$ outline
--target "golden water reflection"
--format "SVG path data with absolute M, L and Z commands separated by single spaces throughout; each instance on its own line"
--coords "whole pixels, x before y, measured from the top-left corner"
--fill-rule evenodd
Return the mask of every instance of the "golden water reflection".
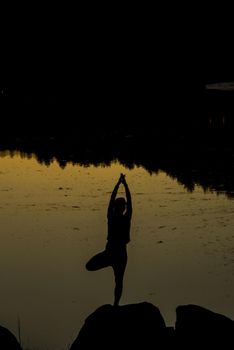
M 133 200 L 133 211 L 131 241 L 128 246 L 128 263 L 125 275 L 122 304 L 150 301 L 159 307 L 168 326 L 175 323 L 175 309 L 178 304 L 194 303 L 204 306 L 234 319 L 234 202 L 222 195 L 210 192 L 205 193 L 198 187 L 190 194 L 182 186 L 162 172 L 151 175 L 139 166 L 130 170 L 115 162 L 109 167 L 84 167 L 69 164 L 63 169 L 54 161 L 49 167 L 39 164 L 33 157 L 30 159 L 7 155 L 0 159 L 0 222 L 1 242 L 0 246 L 1 304 L 0 325 L 7 327 L 18 337 L 17 317 L 20 321 L 22 345 L 31 348 L 56 350 L 65 349 L 72 343 L 87 316 L 101 305 L 113 302 L 113 275 L 110 268 L 90 273 L 84 267 L 89 258 L 104 248 L 106 237 L 106 212 L 110 194 L 121 172 L 126 173 Z

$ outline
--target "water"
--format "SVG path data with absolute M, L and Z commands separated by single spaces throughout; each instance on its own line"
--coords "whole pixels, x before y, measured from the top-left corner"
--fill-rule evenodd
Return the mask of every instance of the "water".
M 162 172 L 150 174 L 140 166 L 129 170 L 117 162 L 107 167 L 97 166 L 83 166 L 68 164 L 63 170 L 55 160 L 50 166 L 39 164 L 35 158 L 22 158 L 18 155 L 11 156 L 5 153 L 0 159 L 0 221 L 1 243 L 0 247 L 1 305 L 0 324 L 8 328 L 18 337 L 18 319 L 20 323 L 22 346 L 34 350 L 57 350 L 68 349 L 78 333 L 86 317 L 102 304 L 113 304 L 114 279 L 111 267 L 95 272 L 86 272 L 85 265 L 89 258 L 104 248 L 106 241 L 106 212 L 111 192 L 121 172 L 125 173 L 132 194 L 133 210 L 131 241 L 128 246 L 128 263 L 124 279 L 124 288 L 121 304 L 136 303 L 144 301 L 151 302 L 159 307 L 167 325 L 173 325 L 175 321 L 175 307 L 180 304 L 195 303 L 234 319 L 234 201 L 224 195 L 202 190 L 198 185 L 193 192 L 188 192 L 182 185 Z

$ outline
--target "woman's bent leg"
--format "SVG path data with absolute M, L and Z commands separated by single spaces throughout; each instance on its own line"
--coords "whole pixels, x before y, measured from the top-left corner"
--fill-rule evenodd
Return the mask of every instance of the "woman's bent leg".
M 89 271 L 95 271 L 108 266 L 110 265 L 108 257 L 108 255 L 105 250 L 102 252 L 97 254 L 88 261 L 86 265 L 86 269 Z

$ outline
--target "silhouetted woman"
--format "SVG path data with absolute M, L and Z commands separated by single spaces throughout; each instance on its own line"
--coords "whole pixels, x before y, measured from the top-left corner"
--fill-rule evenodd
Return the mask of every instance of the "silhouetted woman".
M 115 279 L 114 304 L 116 306 L 118 305 L 122 294 L 123 286 L 123 279 L 127 261 L 127 244 L 130 240 L 130 231 L 132 212 L 132 206 L 131 195 L 127 183 L 125 179 L 125 175 L 121 174 L 120 178 L 115 186 L 110 199 L 107 215 L 108 221 L 108 228 L 107 243 L 104 251 L 96 255 L 86 264 L 86 268 L 90 271 L 94 271 L 109 266 L 113 268 Z M 126 199 L 123 197 L 116 198 L 119 187 L 122 182 L 125 189 Z

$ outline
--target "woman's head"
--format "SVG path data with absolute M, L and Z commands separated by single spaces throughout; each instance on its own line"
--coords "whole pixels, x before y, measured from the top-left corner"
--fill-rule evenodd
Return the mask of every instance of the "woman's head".
M 126 201 L 124 197 L 119 197 L 115 199 L 114 204 L 114 211 L 118 214 L 123 214 L 126 208 Z

